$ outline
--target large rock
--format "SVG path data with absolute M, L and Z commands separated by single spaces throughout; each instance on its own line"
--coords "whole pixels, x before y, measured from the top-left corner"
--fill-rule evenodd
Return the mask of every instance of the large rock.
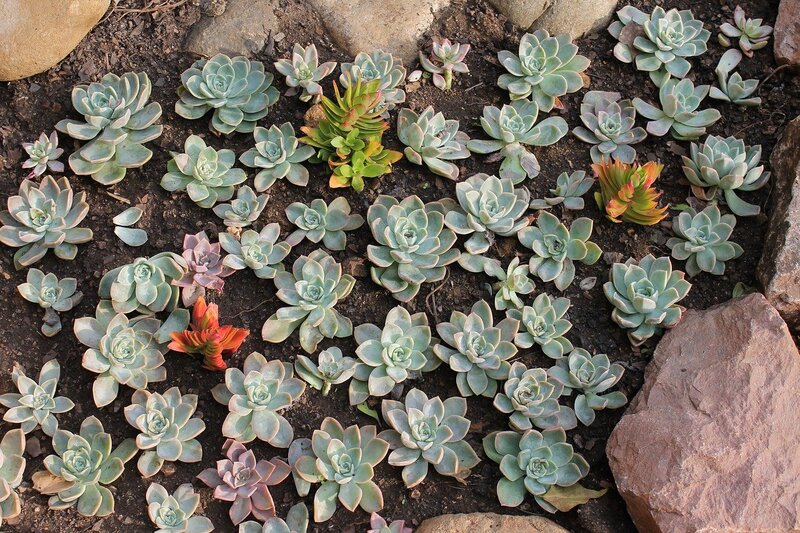
M 555 523 L 545 518 L 537 516 L 525 516 L 503 515 L 492 513 L 473 513 L 469 514 L 457 514 L 443 515 L 425 520 L 415 531 L 415 533 L 568 533 L 570 532 Z
M 552 35 L 567 33 L 574 39 L 601 29 L 607 25 L 617 5 L 617 0 L 554 0 L 550 6 L 531 26 L 530 30 L 545 29 Z
M 309 0 L 310 4 L 318 11 L 332 37 L 340 47 L 353 56 L 362 51 L 368 52 L 375 49 L 381 49 L 403 59 L 406 66 L 418 56 L 418 40 L 431 25 L 437 12 L 448 5 L 451 0 L 409 0 L 397 1 L 375 0 Z
M 777 62 L 781 64 L 787 64 L 795 66 L 800 66 L 800 0 L 781 0 L 779 10 L 774 29 L 774 51 Z
M 753 294 L 705 311 L 688 311 L 680 324 L 664 335 L 646 372 L 644 386 L 614 430 L 607 444 L 607 455 L 618 488 L 639 531 L 651 533 L 692 532 L 717 533 L 739 531 L 779 533 L 800 531 L 800 454 L 796 448 L 800 438 L 800 425 L 797 421 L 798 392 L 800 388 L 800 356 L 785 322 L 761 294 Z
M 508 18 L 508 20 L 518 27 L 525 29 L 529 28 L 538 17 L 544 13 L 547 8 L 552 2 L 552 0 L 490 0 L 490 3 L 499 11 Z
M 200 56 L 209 57 L 221 52 L 230 55 L 252 56 L 263 48 L 270 31 L 274 34 L 278 32 L 279 23 L 275 11 L 278 6 L 278 0 L 228 0 L 223 13 L 218 16 L 204 16 L 193 27 L 185 46 L 186 50 Z
M 763 254 L 758 267 L 757 276 L 767 298 L 778 310 L 787 322 L 794 327 L 800 326 L 800 116 L 787 126 L 770 159 L 774 189 L 771 195 L 770 222 Z
M 1 0 L 0 5 L 0 81 L 9 81 L 24 78 L 47 70 L 66 57 L 101 18 L 109 7 L 110 0 Z

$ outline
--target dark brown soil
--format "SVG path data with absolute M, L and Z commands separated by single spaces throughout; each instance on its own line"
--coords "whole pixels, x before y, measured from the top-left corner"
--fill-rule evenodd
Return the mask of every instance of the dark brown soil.
M 180 250 L 184 234 L 205 230 L 212 236 L 225 229 L 215 215 L 194 205 L 185 194 L 171 195 L 158 186 L 171 150 L 179 149 L 188 134 L 199 134 L 217 148 L 231 148 L 238 154 L 252 146 L 252 137 L 241 133 L 226 139 L 209 134 L 206 119 L 189 122 L 172 111 L 180 74 L 194 59 L 181 51 L 184 38 L 201 12 L 189 3 L 176 10 L 151 14 L 111 12 L 65 61 L 48 72 L 23 81 L 0 84 L 0 189 L 3 199 L 15 193 L 24 175 L 20 143 L 52 130 L 58 119 L 75 115 L 70 106 L 70 88 L 78 82 L 99 79 L 105 72 L 146 71 L 154 84 L 153 99 L 163 104 L 164 135 L 152 144 L 154 159 L 109 191 L 87 178 L 72 179 L 74 187 L 87 192 L 91 210 L 87 222 L 96 234 L 72 262 L 57 261 L 51 254 L 36 267 L 77 279 L 85 297 L 79 307 L 63 316 L 64 331 L 50 340 L 39 335 L 41 310 L 22 300 L 14 289 L 26 276 L 11 266 L 12 249 L 0 250 L 0 340 L 0 393 L 11 390 L 9 373 L 14 360 L 33 373 L 47 360 L 57 356 L 63 367 L 60 393 L 73 399 L 78 407 L 59 418 L 62 427 L 75 431 L 84 417 L 96 414 L 117 442 L 136 434 L 121 414 L 132 392 L 123 388 L 116 402 L 99 411 L 90 397 L 93 374 L 79 367 L 83 348 L 71 334 L 72 319 L 93 314 L 101 274 L 138 256 Z M 605 352 L 628 369 L 619 387 L 631 398 L 636 394 L 655 342 L 633 351 L 621 330 L 609 320 L 611 309 L 601 291 L 611 261 L 653 253 L 666 256 L 669 228 L 616 225 L 605 219 L 587 194 L 587 208 L 578 215 L 595 219 L 594 239 L 608 255 L 594 266 L 578 266 L 577 280 L 564 294 L 572 299 L 570 340 L 592 352 Z M 428 105 L 461 122 L 462 128 L 474 137 L 483 137 L 478 122 L 484 104 L 502 105 L 508 97 L 494 85 L 500 72 L 495 52 L 515 48 L 521 34 L 483 0 L 455 0 L 432 33 L 474 45 L 467 59 L 471 73 L 459 76 L 448 94 L 426 84 L 410 93 L 407 105 L 419 111 Z M 432 473 L 417 490 L 404 489 L 399 470 L 384 463 L 375 474 L 385 496 L 384 516 L 404 518 L 412 525 L 437 514 L 480 511 L 545 515 L 530 499 L 517 509 L 500 508 L 493 491 L 500 471 L 485 459 L 464 485 Z M 29 460 L 22 487 L 23 515 L 9 526 L 12 532 L 151 531 L 144 498 L 147 485 L 131 462 L 114 488 L 117 513 L 104 519 L 83 518 L 74 511 L 48 511 L 46 498 L 33 492 L 29 479 L 52 449 L 48 438 L 37 432 L 43 454 Z M 363 194 L 328 189 L 325 168 L 313 166 L 311 186 L 303 190 L 281 180 L 272 188 L 270 202 L 258 225 L 278 221 L 286 232 L 290 229 L 282 211 L 291 201 L 346 196 L 356 212 L 364 213 L 379 193 L 401 198 L 415 193 L 427 201 L 453 195 L 455 185 L 403 160 L 392 174 L 372 184 Z M 570 439 L 593 467 L 584 484 L 592 488 L 609 488 L 607 495 L 571 512 L 548 517 L 574 531 L 621 533 L 634 530 L 610 473 L 604 451 L 607 438 L 623 410 L 601 412 L 594 425 L 570 431 Z M 293 361 L 300 348 L 295 335 L 281 345 L 264 344 L 259 335 L 261 324 L 279 306 L 272 283 L 243 270 L 227 281 L 224 293 L 211 298 L 220 305 L 223 322 L 250 329 L 253 333 L 231 363 L 237 366 L 250 351 L 259 350 L 269 358 Z M 744 136 L 748 144 L 762 144 L 766 160 L 783 125 L 800 113 L 799 81 L 782 71 L 770 77 L 759 91 L 764 102 L 760 108 L 720 107 L 724 118 L 710 129 L 715 134 Z M 168 380 L 151 387 L 159 392 L 176 385 L 185 393 L 200 393 L 199 410 L 208 427 L 200 438 L 205 451 L 202 465 L 177 464 L 169 476 L 163 473 L 152 478 L 172 490 L 218 460 L 223 440 L 219 430 L 227 410 L 214 402 L 208 390 L 223 379 L 179 354 L 167 357 Z M 754 271 L 761 253 L 767 217 L 740 218 L 733 239 L 744 246 L 745 255 L 729 264 L 725 277 L 698 276 L 684 304 L 699 310 L 729 299 L 736 282 L 754 286 Z M 370 281 L 363 264 L 371 234 L 364 226 L 348 237 L 348 250 L 333 255 L 358 277 L 354 292 L 337 307 L 355 323 L 379 322 L 397 302 Z M 612 58 L 613 39 L 604 32 L 579 41 L 580 51 L 591 59 L 591 89 L 618 90 L 625 96 L 655 100 L 658 94 L 646 75 Z M 474 301 L 488 297 L 486 276 L 470 274 L 455 266 L 442 286 L 425 286 L 409 309 L 427 312 L 432 321 L 446 320 L 452 310 L 467 311 Z M 297 0 L 285 0 L 285 40 L 265 47 L 258 57 L 268 65 L 285 54 L 293 42 L 316 42 L 324 60 L 348 60 L 329 41 L 319 18 Z M 287 415 L 298 436 L 309 436 L 326 416 L 336 416 L 343 424 L 370 424 L 375 421 L 347 405 L 347 386 L 340 386 L 325 400 L 311 388 Z M 654 6 L 689 8 L 713 30 L 709 53 L 693 62 L 694 82 L 713 83 L 713 68 L 723 51 L 716 41 L 716 28 L 732 15 L 733 1 L 710 2 L 637 0 L 631 3 L 649 11 Z M 569 135 L 553 147 L 535 150 L 542 166 L 541 176 L 526 185 L 541 199 L 561 171 L 590 168 L 589 147 Z M 680 170 L 679 152 L 688 146 L 661 138 L 650 138 L 636 147 L 641 158 L 662 161 L 666 166 L 659 184 L 668 203 L 685 203 L 690 190 Z M 117 196 L 143 207 L 146 213 L 138 226 L 147 230 L 151 241 L 139 249 L 128 248 L 115 238 L 110 219 L 127 207 Z M 482 456 L 480 441 L 487 432 L 506 428 L 506 417 L 495 411 L 489 399 L 470 398 L 468 415 L 474 423 L 468 440 Z M 453 373 L 445 367 L 413 384 L 433 396 L 457 395 Z M 340 510 L 329 523 L 314 526 L 313 531 L 365 531 L 368 515 Z M 306 107 L 295 98 L 282 97 L 264 124 L 291 122 L 298 128 Z M 202 495 L 202 513 L 210 517 L 219 531 L 233 531 L 225 504 L 211 499 L 210 490 L 195 482 Z M 741 64 L 744 77 L 766 79 L 776 68 L 769 48 Z M 739 1 L 750 15 L 775 21 L 778 0 Z M 298 499 L 290 480 L 273 491 L 281 516 Z M 462 177 L 478 172 L 496 173 L 498 166 L 476 155 L 462 166 Z M 572 128 L 578 126 L 581 93 L 565 96 L 565 117 Z M 489 253 L 507 258 L 522 248 L 502 239 Z M 553 361 L 527 350 L 519 357 L 529 365 L 549 367 Z M 259 442 L 251 444 L 257 455 L 266 458 L 286 453 Z M 768 186 L 746 198 L 766 207 L 769 194 Z M 315 247 L 306 241 L 293 250 L 286 264 Z M 590 291 L 580 291 L 577 282 L 593 275 L 599 280 Z M 355 349 L 352 339 L 334 342 L 347 353 Z M 78 145 L 64 135 L 61 142 L 68 153 Z M 141 7 L 143 2 L 122 0 L 118 7 Z M 400 148 L 392 129 L 387 144 Z M 538 281 L 537 291 L 556 289 Z M 0 434 L 11 428 L 0 422 Z

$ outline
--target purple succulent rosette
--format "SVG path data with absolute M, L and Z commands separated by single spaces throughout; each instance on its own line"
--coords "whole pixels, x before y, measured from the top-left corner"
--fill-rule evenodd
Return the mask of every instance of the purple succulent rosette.
M 235 273 L 233 269 L 224 265 L 220 242 L 212 243 L 203 230 L 195 235 L 185 235 L 183 245 L 184 249 L 182 255 L 188 266 L 188 271 L 177 281 L 177 285 L 182 288 L 182 301 L 185 307 L 191 306 L 200 297 L 205 295 L 205 290 L 209 289 L 221 292 L 225 284 L 223 278 Z

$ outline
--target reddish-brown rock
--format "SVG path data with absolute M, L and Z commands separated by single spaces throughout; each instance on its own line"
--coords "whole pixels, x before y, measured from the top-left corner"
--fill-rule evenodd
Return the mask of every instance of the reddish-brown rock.
M 774 50 L 776 61 L 781 64 L 787 64 L 795 66 L 800 66 L 800 0 L 781 0 L 779 10 L 774 29 Z
M 537 516 L 526 516 L 504 515 L 492 513 L 473 513 L 469 514 L 457 514 L 443 515 L 425 520 L 415 531 L 415 533 L 568 533 L 570 532 L 555 523 L 543 517 Z
M 611 435 L 606 450 L 618 488 L 639 531 L 650 533 L 694 532 L 715 533 L 738 531 L 778 533 L 800 531 L 800 424 L 796 413 L 800 392 L 800 355 L 782 318 L 761 294 L 753 294 L 705 311 L 689 311 L 682 322 L 664 335 L 646 372 L 644 386 Z

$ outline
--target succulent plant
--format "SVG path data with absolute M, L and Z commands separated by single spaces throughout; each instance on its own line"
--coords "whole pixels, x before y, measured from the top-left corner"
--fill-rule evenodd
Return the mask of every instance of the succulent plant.
M 60 280 L 52 273 L 47 274 L 35 268 L 29 268 L 26 282 L 18 285 L 17 289 L 24 299 L 37 304 L 45 310 L 41 331 L 44 336 L 52 337 L 62 330 L 59 312 L 67 312 L 80 302 L 83 295 L 80 291 L 76 292 L 77 282 L 76 278 L 65 278 Z
M 560 174 L 557 178 L 557 185 L 555 189 L 550 189 L 550 193 L 555 196 L 542 199 L 535 199 L 531 201 L 530 206 L 533 209 L 547 209 L 556 205 L 563 204 L 564 209 L 575 210 L 582 210 L 585 206 L 583 195 L 590 190 L 594 182 L 592 178 L 587 178 L 585 171 L 575 171 L 570 174 L 566 172 Z
M 314 155 L 314 148 L 310 146 L 300 146 L 293 127 L 290 122 L 285 122 L 280 127 L 273 125 L 268 129 L 256 126 L 253 132 L 255 147 L 248 150 L 241 155 L 239 159 L 241 163 L 248 167 L 262 169 L 255 175 L 254 184 L 256 191 L 261 192 L 267 190 L 279 179 L 285 178 L 292 183 L 299 186 L 308 186 L 309 173 L 302 163 Z
M 367 252 L 372 264 L 371 275 L 374 282 L 390 291 L 398 301 L 408 302 L 416 296 L 422 283 L 440 281 L 446 276 L 446 266 L 456 261 L 460 251 L 452 248 L 456 241 L 456 234 L 444 225 L 445 215 L 454 206 L 452 201 L 441 201 L 425 203 L 416 196 L 409 196 L 399 202 L 392 196 L 380 195 L 367 211 L 367 221 L 378 245 L 368 245 Z
M 603 286 L 604 293 L 613 306 L 612 320 L 621 327 L 627 329 L 630 342 L 636 347 L 663 329 L 675 326 L 681 319 L 683 308 L 676 304 L 686 296 L 691 287 L 690 283 L 684 279 L 684 272 L 673 270 L 669 257 L 655 257 L 649 254 L 638 262 L 631 258 L 624 263 L 613 263 L 608 280 Z
M 253 270 L 256 277 L 263 279 L 272 279 L 280 271 L 285 270 L 282 262 L 290 252 L 291 246 L 285 242 L 277 242 L 280 235 L 280 226 L 276 223 L 269 223 L 259 232 L 252 230 L 245 230 L 241 235 L 240 240 L 228 233 L 220 233 L 218 236 L 221 247 L 228 253 L 223 260 L 224 265 L 235 270 L 249 268 Z
M 136 437 L 136 447 L 143 451 L 138 460 L 137 467 L 143 477 L 151 477 L 160 471 L 165 461 L 176 461 L 188 463 L 194 463 L 202 461 L 202 447 L 196 437 L 205 430 L 205 424 L 201 418 L 191 418 L 197 407 L 198 398 L 196 394 L 188 394 L 182 395 L 177 387 L 172 387 L 162 394 L 149 392 L 145 390 L 137 390 L 132 394 L 131 404 L 124 408 L 125 417 L 129 424 L 140 432 Z
M 242 228 L 247 227 L 257 220 L 263 211 L 270 197 L 265 194 L 258 195 L 248 186 L 246 185 L 239 188 L 235 198 L 229 203 L 225 203 L 214 206 L 213 210 L 216 215 L 223 220 L 224 226 L 234 228 Z
M 149 383 L 166 380 L 166 370 L 163 366 L 165 348 L 159 344 L 156 335 L 161 327 L 161 321 L 151 316 L 141 315 L 130 319 L 123 314 L 116 311 L 108 301 L 101 301 L 96 308 L 96 316 L 79 318 L 74 321 L 74 333 L 78 340 L 89 348 L 83 353 L 82 366 L 87 369 L 100 375 L 94 381 L 92 390 L 95 403 L 99 408 L 109 404 L 117 397 L 120 383 L 135 389 L 145 389 Z
M 528 276 L 530 270 L 527 264 L 520 265 L 519 257 L 514 257 L 507 268 L 503 269 L 499 260 L 487 258 L 479 255 L 461 254 L 458 261 L 459 265 L 466 270 L 472 272 L 482 272 L 499 280 L 491 285 L 495 293 L 495 309 L 499 311 L 520 308 L 524 305 L 519 295 L 527 295 L 533 292 L 535 288 L 533 281 Z
M 563 394 L 564 385 L 550 378 L 544 368 L 536 368 L 528 369 L 522 362 L 516 362 L 511 365 L 507 381 L 503 385 L 503 391 L 497 393 L 494 399 L 494 405 L 500 412 L 510 414 L 509 423 L 512 429 L 523 432 L 535 426 L 541 429 L 549 429 L 560 428 L 565 430 L 574 429 L 577 425 L 576 413 L 570 408 L 559 404 L 558 399 Z
M 455 120 L 446 120 L 442 113 L 436 113 L 433 106 L 428 106 L 420 115 L 407 108 L 401 109 L 398 115 L 397 126 L 397 134 L 400 141 L 407 146 L 403 152 L 410 162 L 419 165 L 424 164 L 435 174 L 454 180 L 459 177 L 459 167 L 448 161 L 470 158 L 470 153 L 466 146 L 469 137 L 463 132 L 459 131 L 459 122 Z
M 466 147 L 473 153 L 485 154 L 498 152 L 503 161 L 500 167 L 500 178 L 510 178 L 516 186 L 527 178 L 536 177 L 540 171 L 540 166 L 534 154 L 527 151 L 524 146 L 548 146 L 556 143 L 569 131 L 566 121 L 560 117 L 548 117 L 536 125 L 539 109 L 535 101 L 517 100 L 499 109 L 494 106 L 485 106 L 481 120 L 482 128 L 493 139 L 489 140 L 469 140 Z
M 364 225 L 364 219 L 360 214 L 351 215 L 351 208 L 346 198 L 342 197 L 336 197 L 329 206 L 323 199 L 315 199 L 308 205 L 298 202 L 291 203 L 285 210 L 288 220 L 298 228 L 287 239 L 288 245 L 295 246 L 305 238 L 314 243 L 322 241 L 325 247 L 333 251 L 340 251 L 345 249 L 346 243 L 346 231 L 352 231 Z
M 292 97 L 300 91 L 300 101 L 317 103 L 324 92 L 319 82 L 332 73 L 336 66 L 336 62 L 326 62 L 320 65 L 316 46 L 312 43 L 305 48 L 296 42 L 293 47 L 291 59 L 280 59 L 274 63 L 275 69 L 281 74 L 285 76 L 285 81 L 289 89 L 285 94 Z
M 470 421 L 466 418 L 467 404 L 465 399 L 460 397 L 447 398 L 443 402 L 438 396 L 430 399 L 425 393 L 415 388 L 408 391 L 404 403 L 387 399 L 382 401 L 381 411 L 384 419 L 391 428 L 381 432 L 378 437 L 387 441 L 392 452 L 388 459 L 389 464 L 403 467 L 402 478 L 408 489 L 421 483 L 427 475 L 430 464 L 441 475 L 463 479 L 467 477 L 480 460 L 468 443 L 464 441 L 470 426 Z
M 386 149 L 377 141 L 370 141 L 363 150 L 359 150 L 352 153 L 348 160 L 331 163 L 333 170 L 329 183 L 330 188 L 352 187 L 357 192 L 361 192 L 365 185 L 365 178 L 376 178 L 391 172 L 391 165 L 402 158 L 402 153 Z
M 572 327 L 571 323 L 565 316 L 570 306 L 570 300 L 564 297 L 552 298 L 545 293 L 538 295 L 531 306 L 526 306 L 519 310 L 510 310 L 508 316 L 520 322 L 520 332 L 514 337 L 514 342 L 518 347 L 526 349 L 538 344 L 545 355 L 553 359 L 559 359 L 573 349 L 573 344 L 564 336 Z
M 431 46 L 430 55 L 425 55 L 421 50 L 419 53 L 420 64 L 424 70 L 432 75 L 434 85 L 441 90 L 446 91 L 452 88 L 453 73 L 468 73 L 469 70 L 464 60 L 471 47 L 471 44 L 462 44 L 445 39 L 439 40 L 434 40 Z
M 736 218 L 733 214 L 721 215 L 718 206 L 711 204 L 698 213 L 691 207 L 672 219 L 672 229 L 676 236 L 669 239 L 666 245 L 672 250 L 671 254 L 674 259 L 686 261 L 686 273 L 691 277 L 703 272 L 708 272 L 715 275 L 724 275 L 726 261 L 737 258 L 742 255 L 743 251 L 741 245 L 728 241 L 736 224 Z
M 65 119 L 58 122 L 55 127 L 59 131 L 81 141 L 90 141 L 77 151 L 71 154 L 68 161 L 73 172 L 77 175 L 88 175 L 103 185 L 111 185 L 124 179 L 127 169 L 142 167 L 152 156 L 152 151 L 145 147 L 144 143 L 159 138 L 164 126 L 154 124 L 163 113 L 160 104 L 156 102 L 148 103 L 152 88 L 151 83 L 146 73 L 127 72 L 120 77 L 108 72 L 99 82 L 77 85 L 72 92 L 72 105 L 83 117 L 84 121 Z
M 595 412 L 604 409 L 616 409 L 625 405 L 627 398 L 621 391 L 606 392 L 612 387 L 618 383 L 625 369 L 618 363 L 611 364 L 607 355 L 603 354 L 591 355 L 585 349 L 577 348 L 566 357 L 558 361 L 556 366 L 551 367 L 548 371 L 550 379 L 564 386 L 563 396 L 570 396 L 573 391 L 577 393 L 575 398 L 574 409 L 577 419 L 587 426 L 592 424 L 595 419 Z
M 692 67 L 687 58 L 701 55 L 707 51 L 707 42 L 710 37 L 710 32 L 704 29 L 701 21 L 694 19 L 690 10 L 679 10 L 675 8 L 666 11 L 657 5 L 649 16 L 629 4 L 617 12 L 619 19 L 609 27 L 609 33 L 620 42 L 614 47 L 614 54 L 617 59 L 625 63 L 635 62 L 637 70 L 649 72 L 651 80 L 659 87 L 663 86 L 671 77 L 684 78 Z M 629 25 L 633 25 L 635 38 L 630 42 L 630 30 L 623 33 Z
M 10 196 L 7 201 L 8 210 L 0 211 L 0 243 L 19 249 L 14 255 L 13 260 L 17 271 L 38 262 L 51 248 L 59 259 L 72 260 L 77 254 L 77 245 L 90 241 L 94 235 L 91 229 L 77 227 L 88 214 L 89 206 L 86 201 L 86 192 L 81 192 L 75 195 L 67 178 L 62 178 L 57 181 L 50 176 L 45 176 L 38 185 L 27 179 L 23 180 L 19 188 L 19 194 Z
M 178 88 L 179 101 L 175 103 L 175 111 L 179 116 L 189 119 L 199 119 L 213 108 L 213 114 L 210 126 L 212 130 L 224 134 L 235 132 L 252 132 L 258 120 L 266 116 L 270 107 L 276 102 L 279 96 L 278 90 L 272 84 L 274 75 L 264 71 L 263 63 L 259 61 L 252 61 L 240 56 L 231 58 L 223 54 L 218 54 L 207 60 L 201 59 L 194 62 L 191 67 L 181 74 L 182 85 Z
M 21 504 L 19 496 L 15 490 L 21 483 L 26 465 L 26 461 L 23 455 L 25 448 L 25 435 L 21 428 L 7 431 L 0 442 L 0 526 L 4 525 L 2 521 L 17 517 L 21 512 Z
M 359 346 L 355 352 L 359 359 L 355 367 L 355 374 L 350 383 L 349 398 L 351 405 L 357 405 L 365 401 L 369 395 L 377 397 L 386 396 L 399 384 L 418 373 L 422 372 L 433 358 L 431 350 L 431 332 L 425 312 L 412 315 L 403 307 L 397 306 L 388 312 L 383 329 L 373 324 L 361 324 L 354 329 L 354 337 Z
M 231 502 L 229 516 L 233 524 L 237 525 L 251 514 L 260 521 L 265 521 L 275 516 L 275 506 L 269 488 L 282 482 L 291 472 L 289 465 L 279 458 L 256 460 L 254 453 L 239 442 L 232 439 L 226 439 L 222 449 L 227 459 L 217 460 L 216 467 L 203 470 L 197 477 L 208 486 L 214 489 L 214 499 Z
M 483 439 L 484 451 L 489 458 L 500 466 L 503 476 L 498 482 L 496 492 L 501 505 L 508 507 L 517 507 L 522 503 L 527 492 L 532 494 L 536 502 L 548 512 L 555 513 L 557 509 L 541 497 L 553 486 L 566 487 L 573 485 L 589 473 L 589 465 L 581 455 L 574 452 L 573 446 L 566 442 L 566 434 L 562 428 L 540 431 L 528 430 L 521 434 L 514 431 L 492 432 Z
M 29 157 L 22 165 L 22 168 L 32 168 L 27 178 L 30 178 L 42 175 L 47 170 L 57 173 L 64 173 L 64 164 L 57 160 L 64 152 L 63 148 L 58 148 L 58 136 L 56 131 L 52 131 L 49 137 L 44 133 L 41 133 L 38 139 L 33 142 L 22 143 L 23 148 Z
M 306 533 L 309 519 L 308 510 L 303 502 L 293 505 L 289 510 L 285 522 L 282 518 L 274 517 L 269 518 L 262 524 L 255 521 L 249 521 L 240 523 L 238 533 Z
M 599 208 L 605 212 L 609 220 L 618 223 L 622 221 L 643 225 L 655 225 L 666 217 L 669 206 L 659 207 L 658 201 L 662 193 L 653 187 L 663 169 L 663 165 L 655 162 L 648 162 L 641 166 L 637 164 L 630 165 L 619 161 L 606 161 L 592 166 L 600 185 L 600 192 L 595 192 L 595 199 Z
M 767 46 L 769 38 L 773 31 L 772 27 L 768 25 L 762 24 L 763 19 L 759 18 L 753 19 L 747 18 L 743 9 L 737 5 L 734 14 L 734 26 L 728 22 L 723 23 L 720 27 L 722 33 L 718 35 L 719 42 L 724 46 L 729 47 L 732 43 L 731 39 L 738 39 L 738 45 L 742 52 L 748 57 L 753 57 L 753 52 Z
M 435 327 L 443 343 L 435 345 L 433 349 L 435 355 L 457 372 L 456 381 L 460 394 L 464 396 L 480 395 L 491 398 L 497 393 L 498 381 L 507 379 L 510 366 L 508 360 L 518 353 L 513 340 L 519 329 L 519 322 L 512 318 L 504 318 L 495 325 L 491 308 L 485 300 L 480 300 L 473 305 L 469 315 L 456 311 L 451 312 L 450 321 L 440 323 Z
M 683 156 L 683 172 L 691 184 L 693 193 L 701 199 L 710 200 L 721 194 L 732 213 L 741 216 L 754 216 L 760 212 L 760 207 L 746 202 L 737 196 L 737 191 L 754 191 L 764 186 L 769 179 L 771 172 L 764 172 L 764 166 L 759 164 L 762 151 L 761 145 L 746 146 L 743 140 L 732 137 L 725 138 L 709 135 L 702 144 L 691 143 L 689 157 Z
M 39 426 L 45 434 L 52 437 L 58 427 L 58 421 L 55 415 L 70 411 L 75 405 L 69 398 L 55 395 L 60 375 L 60 365 L 56 359 L 51 359 L 42 366 L 39 373 L 38 382 L 28 377 L 19 365 L 15 363 L 11 374 L 12 382 L 19 392 L 0 395 L 0 404 L 8 409 L 3 417 L 4 421 L 14 424 L 20 424 L 22 432 L 26 434 L 32 432 Z
M 509 72 L 500 76 L 497 83 L 500 88 L 509 92 L 512 101 L 527 99 L 535 101 L 541 111 L 550 111 L 557 103 L 559 97 L 578 91 L 583 87 L 584 83 L 581 73 L 587 69 L 590 63 L 589 59 L 577 54 L 578 48 L 566 33 L 551 37 L 546 30 L 540 29 L 532 33 L 525 33 L 520 42 L 518 55 L 504 49 L 497 53 L 501 65 Z
M 397 60 L 389 53 L 378 49 L 369 53 L 359 52 L 352 63 L 342 63 L 339 82 L 346 89 L 352 80 L 361 79 L 367 82 L 378 79 L 382 97 L 379 104 L 387 112 L 406 100 L 406 94 L 404 90 L 399 88 L 406 77 L 406 70 L 402 64 L 402 60 Z
M 187 272 L 175 283 L 181 288 L 182 304 L 187 307 L 192 306 L 199 297 L 204 297 L 207 289 L 221 292 L 224 285 L 224 278 L 234 273 L 233 269 L 223 264 L 220 244 L 210 242 L 205 232 L 202 231 L 194 235 L 188 234 L 184 235 L 182 256 L 188 267 Z
M 294 367 L 297 374 L 313 388 L 321 391 L 323 396 L 327 396 L 332 385 L 343 383 L 352 377 L 355 371 L 356 360 L 350 357 L 343 357 L 341 350 L 336 347 L 331 347 L 319 353 L 318 363 L 314 363 L 311 359 L 298 353 Z
M 210 533 L 215 528 L 208 518 L 200 516 L 193 516 L 200 502 L 200 495 L 196 493 L 190 483 L 185 483 L 179 486 L 173 494 L 169 494 L 165 488 L 158 483 L 151 483 L 148 488 L 146 494 L 149 518 L 157 528 L 156 533 Z
M 665 82 L 659 90 L 659 96 L 662 108 L 660 109 L 637 98 L 633 98 L 633 104 L 638 113 L 651 120 L 647 123 L 646 130 L 652 135 L 661 137 L 670 132 L 676 140 L 695 140 L 706 134 L 706 128 L 712 125 L 722 117 L 718 110 L 711 108 L 698 111 L 701 102 L 708 95 L 710 87 L 706 85 L 695 87 L 691 80 L 686 79 L 680 80 L 671 79 Z
M 101 280 L 98 292 L 101 299 L 111 299 L 114 309 L 119 313 L 129 313 L 135 311 L 142 314 L 148 314 L 164 311 L 172 311 L 177 307 L 179 291 L 177 283 L 188 271 L 188 266 L 182 257 L 172 252 L 162 252 L 149 258 L 139 257 L 131 263 L 113 269 L 105 274 Z
M 745 106 L 757 106 L 761 104 L 761 97 L 751 97 L 755 94 L 760 82 L 756 79 L 743 80 L 742 76 L 737 72 L 731 75 L 732 70 L 739 64 L 742 58 L 742 53 L 734 49 L 725 52 L 721 58 L 715 70 L 718 79 L 719 87 L 711 86 L 709 94 L 711 98 Z
M 593 163 L 600 163 L 605 159 L 612 159 L 631 164 L 636 160 L 636 151 L 630 145 L 643 141 L 647 135 L 645 128 L 635 127 L 636 109 L 630 99 L 620 100 L 621 94 L 614 92 L 588 91 L 584 97 L 581 107 L 581 120 L 585 127 L 579 126 L 573 129 L 572 133 L 579 139 L 593 145 L 590 152 Z
M 529 262 L 530 272 L 546 282 L 553 281 L 559 290 L 563 291 L 574 281 L 575 271 L 574 261 L 579 261 L 589 266 L 597 262 L 601 255 L 601 249 L 593 242 L 589 241 L 593 228 L 593 223 L 591 219 L 583 217 L 574 220 L 569 229 L 555 216 L 545 211 L 541 211 L 536 221 L 536 226 L 524 227 L 518 234 L 519 243 L 535 252 Z
M 320 429 L 314 431 L 311 440 L 311 453 L 298 458 L 293 467 L 295 474 L 308 483 L 321 483 L 315 494 L 313 512 L 314 522 L 324 522 L 331 518 L 338 507 L 337 500 L 349 511 L 354 511 L 360 506 L 362 510 L 370 513 L 380 511 L 383 506 L 383 496 L 379 486 L 372 479 L 374 474 L 373 468 L 384 459 L 388 451 L 389 444 L 384 440 L 376 436 L 376 429 L 373 425 L 361 427 L 354 425 L 344 429 L 339 422 L 327 416 L 323 421 Z
M 372 513 L 370 517 L 370 528 L 366 533 L 413 533 L 412 528 L 405 526 L 405 520 L 396 520 L 389 523 L 377 513 Z
M 78 513 L 84 516 L 106 516 L 114 513 L 114 497 L 112 492 L 104 486 L 112 483 L 124 472 L 124 466 L 135 454 L 137 450 L 134 439 L 126 439 L 113 449 L 111 436 L 105 432 L 102 423 L 92 415 L 82 421 L 78 435 L 62 429 L 57 429 L 52 440 L 54 454 L 48 455 L 44 460 L 44 465 L 51 474 L 62 481 L 53 488 L 57 491 L 50 497 L 48 502 L 50 509 L 59 510 L 75 507 Z
M 243 169 L 232 168 L 235 162 L 235 153 L 227 149 L 216 150 L 212 147 L 206 145 L 202 138 L 191 134 L 184 143 L 184 153 L 171 152 L 172 158 L 167 165 L 167 173 L 162 178 L 160 184 L 167 191 L 186 191 L 191 199 L 200 207 L 211 208 L 219 201 L 229 201 L 233 196 L 235 186 L 245 181 L 247 176 Z

